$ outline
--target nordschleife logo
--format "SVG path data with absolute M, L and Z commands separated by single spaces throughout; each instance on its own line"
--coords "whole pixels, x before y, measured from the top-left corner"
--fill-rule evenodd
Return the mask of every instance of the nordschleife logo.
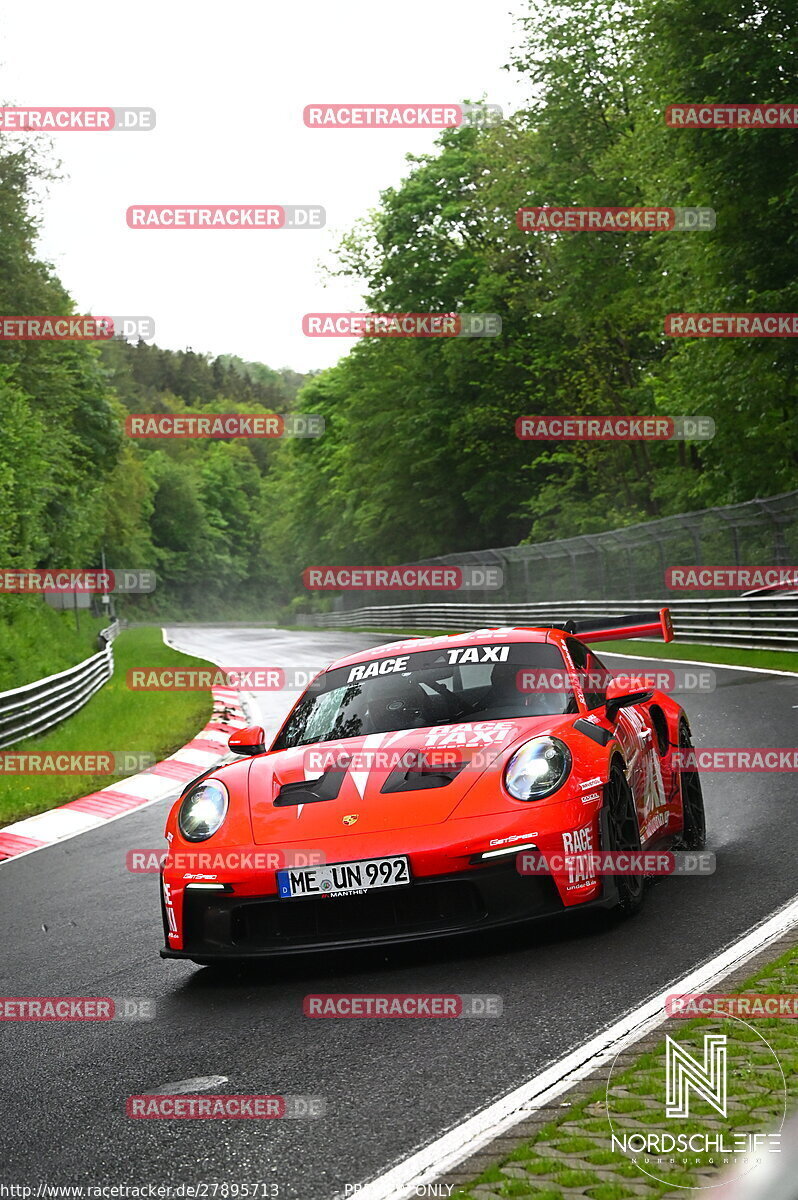
M 699 1062 L 693 1055 L 671 1037 L 666 1035 L 666 1115 L 669 1119 L 690 1117 L 689 1103 L 691 1089 L 701 1096 L 725 1118 L 727 1114 L 726 1096 L 727 1092 L 727 1039 L 725 1034 L 705 1034 L 703 1048 L 703 1062 Z
M 617 1056 L 611 1067 L 606 1087 L 606 1106 L 613 1152 L 622 1151 L 643 1174 L 676 1189 L 713 1188 L 723 1179 L 743 1177 L 770 1154 L 780 1152 L 780 1132 L 786 1113 L 786 1088 L 783 1071 L 773 1048 L 751 1023 L 719 1012 L 691 1022 L 678 1038 L 667 1036 L 656 1051 L 643 1054 L 631 1068 Z

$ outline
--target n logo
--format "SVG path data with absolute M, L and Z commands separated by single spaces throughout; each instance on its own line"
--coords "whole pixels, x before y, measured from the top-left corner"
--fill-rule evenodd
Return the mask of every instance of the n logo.
M 727 1116 L 726 1093 L 726 1078 L 727 1040 L 726 1035 L 714 1034 L 704 1034 L 703 1064 L 671 1038 L 666 1035 L 666 1114 L 668 1118 L 685 1118 L 689 1116 L 689 1093 L 691 1089 L 705 1100 L 723 1117 Z

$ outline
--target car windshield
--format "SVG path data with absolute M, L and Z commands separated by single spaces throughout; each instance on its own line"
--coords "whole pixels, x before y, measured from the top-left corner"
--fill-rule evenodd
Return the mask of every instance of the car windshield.
M 434 726 L 457 722 L 482 721 L 566 713 L 578 711 L 562 653 L 556 645 L 542 642 L 511 643 L 447 646 L 419 652 L 397 653 L 324 672 L 302 696 L 273 745 L 274 750 L 377 733 Z

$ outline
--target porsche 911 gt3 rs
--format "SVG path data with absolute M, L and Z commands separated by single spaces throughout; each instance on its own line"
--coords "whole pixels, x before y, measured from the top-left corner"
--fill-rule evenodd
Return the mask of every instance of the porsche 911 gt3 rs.
M 210 963 L 465 934 L 591 907 L 634 913 L 644 900 L 645 872 L 608 874 L 593 869 L 594 852 L 704 847 L 705 821 L 700 779 L 683 751 L 692 745 L 687 715 L 673 697 L 646 686 L 646 678 L 615 678 L 586 642 L 645 635 L 673 638 L 668 610 L 657 613 L 529 628 L 494 628 L 440 637 L 407 639 L 356 653 L 332 664 L 307 687 L 268 748 L 260 726 L 237 731 L 228 742 L 241 759 L 216 768 L 190 784 L 169 815 L 166 831 L 169 848 L 162 874 L 163 956 Z M 532 852 L 551 870 L 524 871 L 518 864 Z

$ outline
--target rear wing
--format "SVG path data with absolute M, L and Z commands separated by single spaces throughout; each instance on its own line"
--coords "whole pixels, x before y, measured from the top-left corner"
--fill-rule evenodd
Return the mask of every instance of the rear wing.
M 591 642 L 640 637 L 661 637 L 666 644 L 674 639 L 674 632 L 669 608 L 663 608 L 658 611 L 641 612 L 617 617 L 603 617 L 568 620 L 552 626 L 575 636 L 585 642 Z

